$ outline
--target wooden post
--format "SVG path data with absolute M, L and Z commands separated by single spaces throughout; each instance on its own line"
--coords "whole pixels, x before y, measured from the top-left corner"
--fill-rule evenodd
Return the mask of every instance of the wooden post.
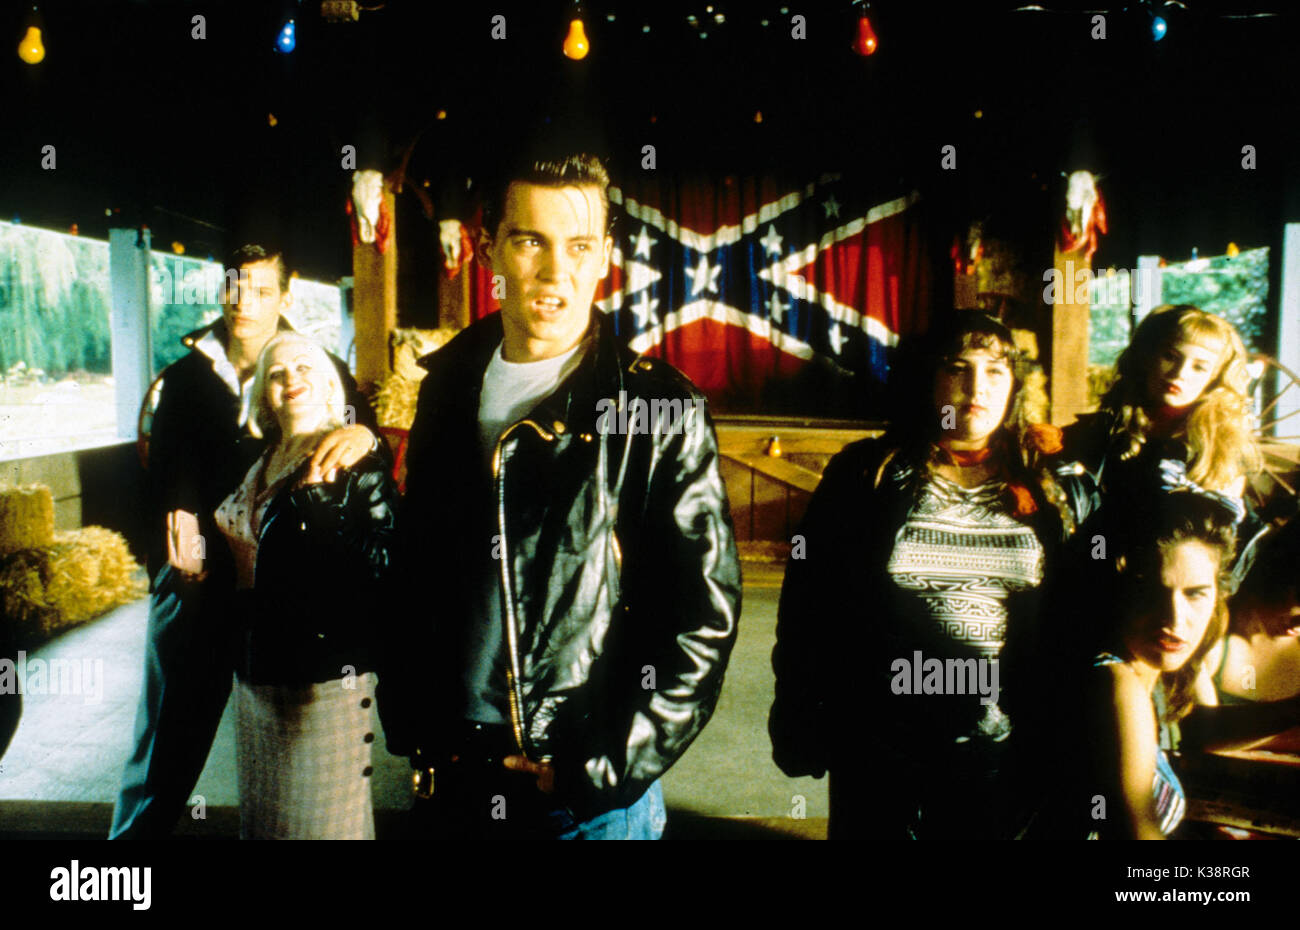
M 384 253 L 379 252 L 375 243 L 358 243 L 353 249 L 354 286 L 353 297 L 356 354 L 356 377 L 360 390 L 367 391 L 390 373 L 389 335 L 397 323 L 397 256 L 395 198 L 386 181 L 383 192 L 383 201 L 390 220 L 390 230 Z
M 1054 247 L 1054 265 L 1059 285 L 1056 302 L 1052 306 L 1052 343 L 1050 385 L 1051 423 L 1060 426 L 1070 425 L 1088 406 L 1089 306 L 1086 281 L 1090 278 L 1090 260 L 1080 251 L 1064 253 Z M 1075 300 L 1082 295 L 1082 301 Z
M 954 309 L 961 310 L 973 310 L 978 309 L 977 276 L 963 271 L 954 271 Z
M 437 325 L 441 327 L 450 327 L 458 330 L 470 325 L 470 301 L 469 297 L 470 277 L 475 271 L 475 264 L 473 260 L 462 265 L 455 278 L 449 277 L 441 264 L 438 271 L 439 311 Z M 437 260 L 441 261 L 441 252 L 439 251 Z
M 152 359 L 149 307 L 151 291 L 150 231 L 127 228 L 111 228 L 109 232 L 111 299 L 111 360 L 117 412 L 117 437 L 126 440 L 135 440 L 140 406 L 152 379 Z

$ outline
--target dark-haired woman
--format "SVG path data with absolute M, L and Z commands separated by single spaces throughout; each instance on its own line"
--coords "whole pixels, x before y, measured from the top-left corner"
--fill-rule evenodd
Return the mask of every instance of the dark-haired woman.
M 1079 468 L 1049 469 L 1047 456 L 1059 450 L 1059 432 L 1041 423 L 1046 406 L 1041 373 L 1016 347 L 1012 335 L 1000 322 L 976 312 L 960 312 L 931 334 L 901 347 L 890 389 L 898 403 L 885 438 L 852 443 L 831 461 L 805 515 L 784 580 L 773 663 L 778 681 L 769 724 L 777 764 L 790 776 L 830 774 L 830 836 L 986 838 L 1015 836 L 1028 818 L 1033 800 L 1032 730 L 1041 588 L 1064 541 L 1085 513 L 1092 496 Z
M 1075 747 L 1085 781 L 1070 803 L 1079 835 L 1095 838 L 1162 839 L 1174 832 L 1187 809 L 1184 791 L 1169 761 L 1170 727 L 1191 711 L 1206 656 L 1227 629 L 1226 590 L 1235 543 L 1232 511 L 1202 496 L 1182 490 L 1162 496 L 1153 510 L 1154 520 L 1132 530 L 1126 551 L 1114 563 L 1119 572 L 1113 603 L 1115 626 L 1101 637 L 1105 646 L 1095 657 L 1084 687 L 1084 730 Z

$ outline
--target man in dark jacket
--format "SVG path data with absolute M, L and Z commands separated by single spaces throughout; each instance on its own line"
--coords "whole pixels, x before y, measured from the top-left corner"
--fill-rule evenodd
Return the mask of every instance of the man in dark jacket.
M 280 253 L 255 244 L 237 248 L 227 266 L 238 272 L 239 284 L 228 288 L 221 319 L 184 337 L 190 352 L 164 370 L 151 430 L 148 469 L 151 523 L 148 559 L 152 594 L 146 644 L 144 686 L 135 724 L 134 750 L 126 765 L 109 838 L 154 838 L 170 834 L 199 777 L 231 690 L 237 624 L 229 614 L 233 584 L 229 552 L 213 522 L 213 512 L 261 453 L 264 445 L 246 431 L 247 401 L 258 354 L 278 329 L 291 328 L 281 314 L 292 304 L 287 269 Z M 369 406 L 342 362 L 335 358 L 355 421 L 327 435 L 313 457 L 307 483 L 323 480 L 334 468 L 347 468 L 378 447 L 378 427 Z
M 415 611 L 392 668 L 380 670 L 379 703 L 390 752 L 410 755 L 417 770 L 417 809 L 435 836 L 592 838 L 658 838 L 665 824 L 659 779 L 701 731 L 716 705 L 740 610 L 740 572 L 714 432 L 700 392 L 676 370 L 656 359 L 638 358 L 617 340 L 608 317 L 593 311 L 593 295 L 609 264 L 607 174 L 591 155 L 527 162 L 487 195 L 479 259 L 490 264 L 503 291 L 501 311 L 474 324 L 421 363 L 426 367 L 409 449 L 403 540 Z

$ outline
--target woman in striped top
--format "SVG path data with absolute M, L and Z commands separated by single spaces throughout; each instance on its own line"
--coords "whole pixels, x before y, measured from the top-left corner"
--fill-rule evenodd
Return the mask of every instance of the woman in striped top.
M 1196 681 L 1209 651 L 1224 636 L 1228 618 L 1225 581 L 1234 551 L 1233 514 L 1212 499 L 1181 490 L 1161 496 L 1154 521 L 1116 562 L 1121 576 L 1115 598 L 1120 620 L 1111 639 L 1114 648 L 1095 657 L 1088 690 L 1091 758 L 1090 808 L 1092 837 L 1163 839 L 1174 831 L 1186 810 L 1183 790 L 1169 762 L 1169 727 L 1193 709 Z

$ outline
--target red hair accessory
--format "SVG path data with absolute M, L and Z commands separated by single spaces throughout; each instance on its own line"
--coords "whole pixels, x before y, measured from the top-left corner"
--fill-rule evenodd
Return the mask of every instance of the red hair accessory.
M 1010 483 L 1006 486 L 1014 499 L 1014 516 L 1024 518 L 1037 512 L 1037 506 L 1029 489 L 1025 485 L 1017 483 Z

